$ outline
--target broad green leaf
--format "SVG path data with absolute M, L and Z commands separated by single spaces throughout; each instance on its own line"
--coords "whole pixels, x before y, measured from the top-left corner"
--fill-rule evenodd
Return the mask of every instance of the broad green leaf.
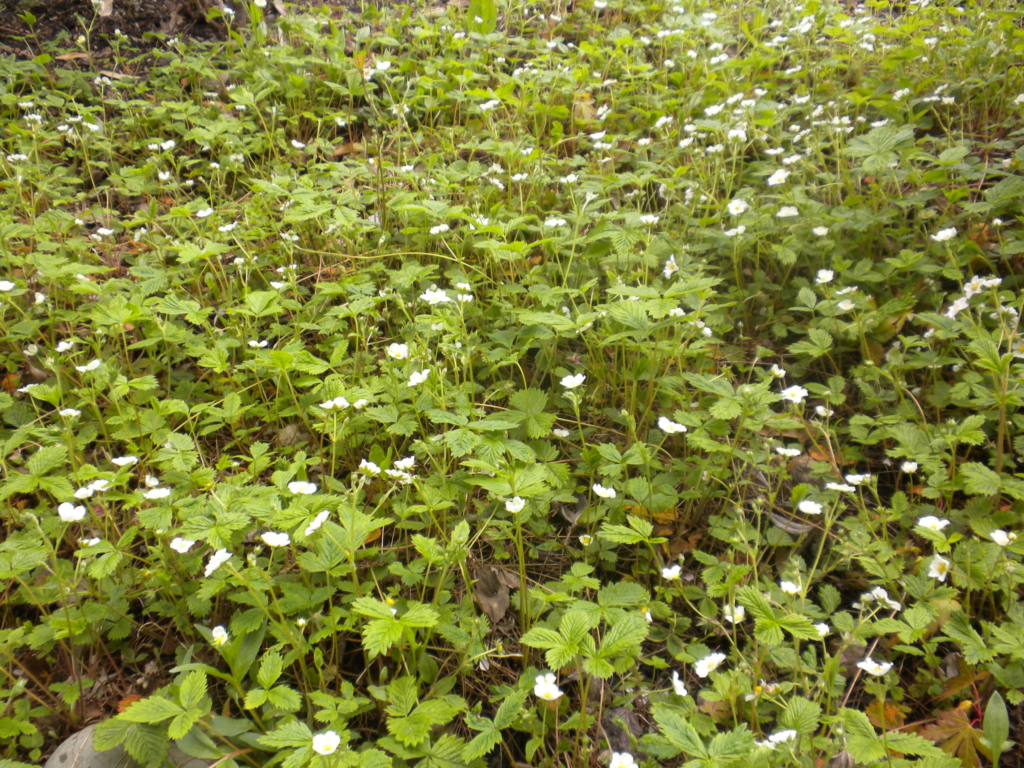
M 139 723 L 159 723 L 183 712 L 183 708 L 177 704 L 159 696 L 153 696 L 133 703 L 124 713 L 118 716 L 130 722 Z

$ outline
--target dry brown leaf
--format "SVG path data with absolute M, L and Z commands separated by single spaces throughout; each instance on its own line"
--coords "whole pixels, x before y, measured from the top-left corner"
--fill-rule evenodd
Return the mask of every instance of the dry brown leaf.
M 362 145 L 354 142 L 349 142 L 335 148 L 332 153 L 332 157 L 339 157 L 354 153 L 362 152 L 364 148 Z
M 496 625 L 503 619 L 510 604 L 509 589 L 499 576 L 499 571 L 489 566 L 483 566 L 475 572 L 476 581 L 474 595 L 481 608 L 491 620 L 492 626 Z

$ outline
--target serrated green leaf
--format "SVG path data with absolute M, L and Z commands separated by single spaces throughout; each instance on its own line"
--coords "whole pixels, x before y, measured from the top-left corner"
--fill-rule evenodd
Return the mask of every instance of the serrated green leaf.
M 187 675 L 180 685 L 179 694 L 179 700 L 182 706 L 188 709 L 198 708 L 206 695 L 207 691 L 207 677 L 206 673 L 200 670 L 196 670 Z
M 257 676 L 257 681 L 262 688 L 269 689 L 274 685 L 280 676 L 283 670 L 283 660 L 280 654 L 276 651 L 270 651 L 263 656 Z
M 302 708 L 302 700 L 300 694 L 296 691 L 286 686 L 277 686 L 267 691 L 267 699 L 270 704 L 278 709 L 287 712 L 295 712 Z
M 119 715 L 122 719 L 136 723 L 158 723 L 176 716 L 185 710 L 176 703 L 159 696 L 153 696 L 133 703 L 123 714 Z
M 293 720 L 279 727 L 273 731 L 259 738 L 258 742 L 261 746 L 271 749 L 281 749 L 291 747 L 299 747 L 311 745 L 312 733 L 305 723 L 297 720 Z
M 181 739 L 187 734 L 195 723 L 203 716 L 203 712 L 199 708 L 188 710 L 175 717 L 168 726 L 168 736 L 172 739 Z

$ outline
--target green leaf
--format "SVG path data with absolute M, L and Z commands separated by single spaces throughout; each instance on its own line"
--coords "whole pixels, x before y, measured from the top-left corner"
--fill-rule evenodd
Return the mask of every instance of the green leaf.
M 654 705 L 653 710 L 655 720 L 665 738 L 682 752 L 694 758 L 708 758 L 709 756 L 705 747 L 694 728 L 690 725 L 683 714 L 677 709 L 663 705 Z
M 534 627 L 521 637 L 521 642 L 530 647 L 544 649 L 554 648 L 563 645 L 564 642 L 562 637 L 559 633 L 552 630 L 540 627 Z
M 97 724 L 93 733 L 93 746 L 96 751 L 105 751 L 120 745 L 126 737 L 129 729 L 134 727 L 130 722 L 120 717 L 111 717 Z
M 283 686 L 277 686 L 268 691 L 268 702 L 276 708 L 286 712 L 295 712 L 302 708 L 302 700 L 299 693 L 292 688 Z
M 604 636 L 600 649 L 599 655 L 604 658 L 625 654 L 632 656 L 638 652 L 640 644 L 647 638 L 648 630 L 648 623 L 637 614 L 627 614 L 612 625 L 611 631 Z
M 953 613 L 943 628 L 944 633 L 951 639 L 959 644 L 967 664 L 974 665 L 986 663 L 993 659 L 993 655 L 982 636 L 972 627 L 968 618 L 961 610 Z
M 283 670 L 283 661 L 281 655 L 276 651 L 270 651 L 263 656 L 257 676 L 257 681 L 259 685 L 266 689 L 271 688 L 280 676 Z
M 178 739 L 182 738 L 190 731 L 192 727 L 204 714 L 201 709 L 191 709 L 176 716 L 171 722 L 168 727 L 168 736 L 172 739 Z
M 510 417 L 520 419 L 524 424 L 527 435 L 531 438 L 540 438 L 548 435 L 556 419 L 555 415 L 544 412 L 548 402 L 548 394 L 544 391 L 533 388 L 529 388 L 513 393 L 509 400 L 511 410 L 506 415 Z
M 40 449 L 33 454 L 28 460 L 27 467 L 30 473 L 35 477 L 39 477 L 64 463 L 67 457 L 67 448 L 64 446 L 49 446 Z
M 207 676 L 204 671 L 196 670 L 189 674 L 181 684 L 179 691 L 179 702 L 187 709 L 198 708 L 207 692 Z
M 268 691 L 262 688 L 253 688 L 246 692 L 244 703 L 245 709 L 255 709 L 261 706 L 267 701 L 268 695 Z
M 482 731 L 467 744 L 463 751 L 462 757 L 463 761 L 470 762 L 487 754 L 502 741 L 502 735 L 500 731 L 492 726 Z
M 369 654 L 371 659 L 387 653 L 401 638 L 403 633 L 403 626 L 392 617 L 385 619 L 375 619 L 369 622 L 363 629 L 363 639 L 362 644 Z
M 432 627 L 436 625 L 439 619 L 439 615 L 434 609 L 427 605 L 420 603 L 412 603 L 410 608 L 399 618 L 400 623 L 405 626 L 412 627 Z
M 802 734 L 808 734 L 813 733 L 817 730 L 822 713 L 821 707 L 816 703 L 800 697 L 786 698 L 786 708 L 780 719 L 780 724 L 785 728 L 791 728 Z
M 968 494 L 990 496 L 998 494 L 1001 488 L 1001 478 L 995 471 L 978 462 L 970 462 L 960 465 L 960 476 L 964 483 L 964 489 Z
M 494 724 L 496 728 L 501 729 L 511 726 L 521 714 L 523 705 L 529 696 L 528 692 L 522 691 L 513 691 L 506 698 L 496 712 L 494 719 Z
M 258 739 L 259 745 L 271 749 L 281 749 L 291 747 L 308 746 L 312 740 L 312 734 L 309 728 L 302 721 L 294 720 L 283 725 Z
M 123 713 L 119 717 L 130 722 L 139 723 L 158 723 L 180 714 L 184 711 L 182 707 L 175 703 L 159 696 L 153 696 L 134 703 Z
M 993 763 L 997 765 L 999 756 L 1007 742 L 1009 735 L 1009 723 L 1008 714 L 1005 703 L 999 692 L 995 690 L 989 699 L 985 711 L 983 723 L 983 729 L 989 748 L 993 754 Z

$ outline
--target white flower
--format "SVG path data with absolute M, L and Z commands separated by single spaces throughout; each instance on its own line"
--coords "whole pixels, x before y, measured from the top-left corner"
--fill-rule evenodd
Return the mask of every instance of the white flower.
M 378 60 L 375 64 L 376 69 L 379 71 L 386 71 L 392 66 L 392 62 L 387 60 Z
M 853 301 L 848 299 L 844 299 L 837 304 L 837 309 L 846 312 L 854 309 L 856 305 Z
M 294 148 L 298 150 L 301 150 L 305 148 L 306 144 L 297 140 L 293 139 L 291 143 Z
M 156 487 L 143 493 L 143 497 L 149 500 L 156 500 L 166 498 L 171 495 L 171 488 Z
M 679 268 L 674 255 L 670 255 L 665 264 L 663 270 L 663 276 L 666 280 L 670 279 L 672 275 L 679 271 Z
M 185 539 L 181 537 L 175 537 L 170 543 L 170 548 L 175 551 L 181 554 L 186 554 L 196 542 L 192 540 Z
M 723 607 L 723 615 L 726 620 L 734 624 L 741 622 L 745 617 L 745 609 L 743 605 L 726 606 Z
M 782 398 L 797 404 L 803 402 L 809 393 L 806 389 L 800 386 L 794 385 L 785 389 L 780 393 Z
M 641 215 L 639 218 L 640 223 L 645 224 L 651 225 L 656 224 L 659 220 L 660 216 L 649 214 Z
M 548 219 L 544 222 L 544 226 L 549 228 L 554 227 L 558 227 L 565 226 L 566 220 L 562 218 L 556 218 L 558 217 Z
M 814 410 L 817 415 L 822 418 L 826 418 L 834 414 L 834 410 L 827 407 L 823 405 L 817 405 Z
M 831 632 L 829 625 L 826 623 L 819 623 L 814 625 L 814 627 L 818 633 L 820 637 L 825 637 Z
M 257 348 L 265 348 L 269 345 L 267 340 L 249 340 L 247 343 L 249 347 L 256 349 Z
M 1012 543 L 1018 537 L 1013 533 L 1007 533 L 1005 530 L 997 529 L 990 532 L 989 536 L 998 546 L 1005 547 Z
M 399 343 L 393 343 L 388 346 L 386 351 L 388 356 L 398 360 L 404 360 L 408 358 L 409 350 L 408 345 Z
M 958 230 L 954 227 L 939 230 L 936 234 L 931 235 L 931 239 L 936 242 L 942 242 L 947 241 L 956 236 Z
M 396 469 L 408 471 L 414 468 L 416 459 L 413 455 L 405 458 L 397 460 L 393 464 Z
M 330 510 L 322 510 L 307 527 L 303 533 L 307 538 L 320 528 L 330 515 Z
M 802 451 L 798 448 L 793 448 L 781 446 L 777 446 L 775 449 L 776 453 L 783 456 L 792 458 L 801 455 Z
M 84 538 L 79 540 L 79 543 L 86 547 L 90 547 L 98 545 L 102 540 L 101 538 Z
M 798 506 L 799 511 L 805 514 L 814 515 L 820 515 L 823 510 L 822 504 L 806 499 L 800 502 Z
M 776 378 L 784 378 L 786 374 L 785 370 L 777 364 L 773 364 L 769 370 L 770 373 Z
M 381 468 L 374 462 L 362 459 L 359 466 L 359 470 L 371 476 L 378 476 L 381 472 Z
M 831 490 L 843 492 L 851 492 L 855 490 L 853 486 L 843 483 L 830 482 L 826 484 L 826 490 Z
M 726 659 L 725 653 L 713 653 L 697 661 L 694 670 L 697 675 L 702 678 L 706 678 L 710 673 L 718 668 Z
M 749 209 L 749 205 L 745 200 L 739 199 L 734 199 L 728 204 L 727 209 L 730 214 L 734 216 L 741 215 Z
M 505 507 L 508 512 L 513 514 L 517 514 L 523 510 L 527 501 L 519 496 L 515 496 L 505 501 Z
M 581 385 L 585 381 L 586 377 L 584 374 L 580 373 L 581 374 L 569 375 L 562 378 L 560 384 L 567 389 L 573 389 Z
M 125 456 L 123 457 L 118 457 L 111 459 L 112 463 L 120 467 L 131 466 L 135 464 L 140 460 L 135 456 Z
M 834 271 L 825 269 L 822 269 L 817 272 L 815 283 L 820 284 L 825 284 L 831 282 L 834 278 Z
M 314 483 L 303 481 L 293 481 L 288 483 L 288 491 L 297 495 L 310 495 L 316 493 L 318 487 Z
M 941 582 L 945 582 L 947 576 L 949 571 L 950 561 L 936 554 L 929 563 L 928 577 L 936 579 Z
M 16 283 L 6 280 L 0 280 L 0 292 L 10 292 L 16 287 Z
M 449 231 L 450 229 L 449 225 L 443 223 L 430 228 L 430 234 L 435 235 L 443 233 Z
M 587 534 L 582 534 L 578 538 L 582 546 L 586 547 L 591 545 L 593 542 L 593 537 Z
M 420 371 L 416 371 L 411 374 L 407 383 L 408 387 L 415 387 L 427 380 L 429 376 L 431 369 L 428 368 Z
M 59 505 L 57 510 L 60 518 L 63 522 L 76 522 L 82 520 L 86 514 L 86 507 L 83 505 L 76 506 L 69 502 L 64 502 Z
M 219 567 L 230 559 L 232 555 L 227 549 L 221 549 L 212 554 L 203 574 L 207 577 L 210 577 Z
M 677 671 L 673 669 L 672 678 L 672 684 L 675 694 L 679 696 L 686 696 L 688 692 Z
M 667 434 L 675 434 L 687 432 L 686 426 L 675 422 L 663 416 L 658 419 L 658 428 Z
M 433 306 L 438 304 L 447 303 L 451 301 L 450 297 L 442 290 L 436 289 L 431 289 L 424 292 L 419 298 L 424 301 Z
M 229 640 L 229 633 L 224 626 L 215 626 L 212 631 L 212 642 L 218 646 L 224 646 Z
M 796 595 L 800 594 L 801 589 L 799 585 L 793 582 L 785 580 L 781 580 L 779 584 L 780 589 L 785 593 L 791 595 Z
M 208 207 L 200 210 L 195 213 L 196 217 L 201 219 L 211 216 L 214 212 L 212 208 Z
M 350 404 L 346 398 L 340 396 L 319 404 L 319 407 L 325 410 L 329 410 L 336 409 L 343 410 L 349 407 Z
M 273 548 L 286 546 L 290 544 L 290 538 L 289 533 L 269 531 L 262 534 L 261 538 L 265 544 Z
M 556 683 L 556 678 L 553 672 L 536 676 L 535 681 L 534 694 L 539 698 L 549 701 L 554 701 L 561 697 L 563 693 L 558 687 Z
M 147 474 L 144 478 L 144 483 L 147 487 L 154 488 L 160 485 L 160 480 L 156 477 L 152 475 Z
M 77 409 L 71 408 L 65 408 L 58 411 L 59 415 L 66 418 L 72 419 L 76 418 L 81 415 L 81 411 Z
M 766 182 L 770 186 L 775 186 L 783 184 L 787 179 L 791 173 L 790 171 L 780 168 L 770 175 Z
M 624 752 L 620 753 L 614 751 L 608 768 L 638 768 L 638 765 L 630 753 Z
M 855 486 L 860 485 L 870 480 L 871 476 L 868 472 L 864 474 L 847 474 L 845 477 L 846 482 Z
M 881 676 L 887 673 L 892 667 L 892 662 L 878 662 L 868 657 L 856 665 L 861 669 L 872 675 Z
M 962 311 L 968 308 L 969 305 L 967 297 L 959 297 L 953 302 L 944 314 L 948 319 L 953 319 Z
M 76 370 L 80 372 L 86 372 L 93 371 L 99 368 L 102 362 L 98 359 L 93 360 L 85 365 L 79 366 L 75 366 Z
M 313 736 L 312 743 L 312 747 L 313 751 L 320 755 L 327 756 L 333 754 L 339 748 L 341 741 L 341 737 L 334 730 L 328 730 Z M 383 62 L 378 62 L 378 65 Z
M 799 215 L 799 209 L 794 206 L 783 206 L 776 214 L 778 218 L 782 218 L 795 217 Z
M 681 570 L 681 565 L 676 564 L 668 567 L 663 567 L 661 572 L 664 579 L 669 580 L 676 580 L 680 578 Z
M 775 746 L 796 739 L 798 735 L 796 730 L 792 729 L 787 729 L 770 735 L 767 739 L 768 745 Z
M 610 487 L 605 487 L 600 484 L 594 483 L 592 490 L 598 496 L 607 499 L 613 499 L 617 496 L 615 489 Z
M 823 237 L 829 235 L 829 229 L 823 226 L 819 226 L 812 229 L 812 233 L 819 237 Z
M 70 351 L 73 347 L 75 342 L 74 340 L 65 340 L 58 343 L 55 349 L 58 353 L 62 353 Z
M 906 473 L 912 473 L 916 472 L 919 466 L 917 462 L 913 461 L 904 461 L 901 465 L 901 470 Z

